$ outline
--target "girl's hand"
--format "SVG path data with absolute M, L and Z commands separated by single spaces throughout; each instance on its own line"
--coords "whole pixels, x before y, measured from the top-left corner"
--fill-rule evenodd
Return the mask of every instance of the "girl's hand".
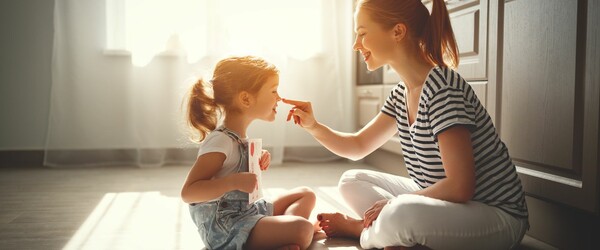
M 257 189 L 258 182 L 257 177 L 257 175 L 253 173 L 243 172 L 241 173 L 237 173 L 232 175 L 232 182 L 235 187 L 235 189 L 243 192 L 250 193 Z
M 271 158 L 271 157 L 270 153 L 266 150 L 262 150 L 262 154 L 259 160 L 259 165 L 261 170 L 263 171 L 267 170 L 270 164 Z
M 310 102 L 298 101 L 296 100 L 282 99 L 283 102 L 287 104 L 294 105 L 294 106 L 289 112 L 286 121 L 289 121 L 293 116 L 294 123 L 299 125 L 304 128 L 309 129 L 314 127 L 317 123 L 313 113 L 312 107 Z
M 381 211 L 386 204 L 387 206 L 388 200 L 386 199 L 378 201 L 374 204 L 374 205 L 365 212 L 364 217 L 364 228 L 367 228 L 371 226 L 373 221 L 375 221 L 378 217 Z

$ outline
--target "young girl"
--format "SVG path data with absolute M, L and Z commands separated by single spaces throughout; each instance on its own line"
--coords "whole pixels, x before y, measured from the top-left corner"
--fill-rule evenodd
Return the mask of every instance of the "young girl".
M 181 195 L 184 202 L 188 203 L 191 215 L 205 244 L 208 249 L 306 249 L 310 244 L 314 233 L 313 224 L 307 220 L 316 202 L 316 197 L 310 189 L 304 187 L 294 189 L 270 202 L 261 199 L 249 205 L 248 195 L 257 187 L 257 175 L 248 172 L 247 145 L 246 131 L 251 122 L 258 119 L 272 122 L 275 118 L 277 104 L 281 99 L 277 91 L 279 80 L 278 71 L 275 66 L 260 58 L 248 56 L 225 58 L 216 65 L 213 76 L 207 87 L 202 79 L 193 85 L 188 102 L 188 124 L 199 132 L 200 147 L 198 157 L 182 188 Z M 266 171 L 270 162 L 270 154 L 264 150 L 260 159 L 260 168 Z M 217 127 L 218 113 L 224 115 L 223 125 Z M 211 98 L 209 90 L 213 93 Z
M 359 239 L 363 248 L 387 248 L 424 246 L 435 249 L 509 249 L 517 246 L 528 228 L 528 212 L 521 184 L 507 149 L 497 133 L 489 115 L 467 82 L 456 72 L 449 67 L 458 67 L 458 52 L 444 0 L 433 0 L 431 16 L 421 0 L 359 0 L 355 14 L 355 27 L 357 35 L 354 48 L 362 54 L 369 70 L 374 70 L 386 64 L 391 66 L 403 81 L 393 89 L 378 115 L 357 133 L 342 133 L 331 129 L 316 121 L 310 103 L 290 100 L 282 100 L 295 106 L 288 116 L 314 136 L 323 145 L 336 154 L 352 159 L 360 159 L 372 152 L 398 133 L 400 138 L 404 159 L 410 178 L 366 170 L 350 170 L 343 174 L 338 185 L 341 195 L 352 209 L 363 218 L 356 219 L 337 213 L 319 215 L 320 224 L 329 237 L 345 236 Z

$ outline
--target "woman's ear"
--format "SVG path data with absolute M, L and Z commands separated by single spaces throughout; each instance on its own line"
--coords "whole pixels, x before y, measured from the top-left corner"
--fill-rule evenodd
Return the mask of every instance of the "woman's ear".
M 394 38 L 396 42 L 400 42 L 401 41 L 406 37 L 407 29 L 406 25 L 402 23 L 399 23 L 394 26 L 393 31 Z

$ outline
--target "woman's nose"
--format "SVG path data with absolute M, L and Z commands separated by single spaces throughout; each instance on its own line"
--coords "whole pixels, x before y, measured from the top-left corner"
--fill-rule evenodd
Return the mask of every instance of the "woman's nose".
M 361 45 L 358 37 L 359 36 L 357 36 L 354 43 L 352 48 L 353 48 L 354 51 L 358 51 L 360 47 L 361 49 L 362 45 L 362 43 Z

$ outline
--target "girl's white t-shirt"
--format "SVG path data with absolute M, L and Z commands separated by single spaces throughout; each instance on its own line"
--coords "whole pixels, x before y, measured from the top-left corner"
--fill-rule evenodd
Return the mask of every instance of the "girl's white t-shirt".
M 204 154 L 213 152 L 217 152 L 225 154 L 226 158 L 221 169 L 212 179 L 218 179 L 233 173 L 236 173 L 241 159 L 241 154 L 239 144 L 226 134 L 220 131 L 212 131 L 205 139 L 200 145 L 198 157 Z M 243 138 L 241 142 L 246 142 L 247 138 Z

